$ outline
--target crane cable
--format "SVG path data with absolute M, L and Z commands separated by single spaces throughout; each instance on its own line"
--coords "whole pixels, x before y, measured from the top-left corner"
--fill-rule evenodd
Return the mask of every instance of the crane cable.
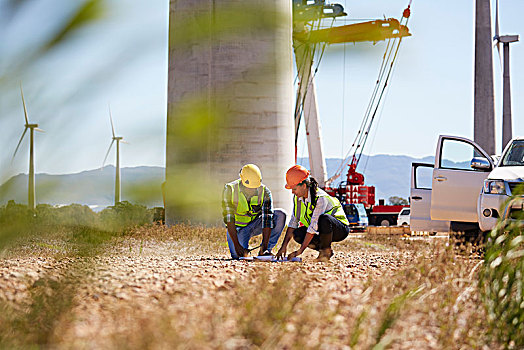
M 383 86 L 377 103 L 376 102 L 375 108 L 372 115 L 371 120 L 364 135 L 365 135 L 356 164 L 357 165 L 361 158 L 363 153 L 363 149 L 366 143 L 374 120 L 378 111 L 381 102 L 387 87 L 390 80 L 391 75 L 394 68 L 402 40 L 402 37 L 398 38 L 398 43 L 395 50 L 395 53 L 392 60 Z M 402 21 L 405 17 L 406 20 L 404 25 L 407 26 L 408 20 L 409 22 L 411 0 L 407 8 L 403 14 Z M 355 150 L 354 158 L 357 152 L 357 151 Z
M 402 36 L 398 38 L 389 39 L 383 58 L 376 84 L 360 127 L 353 143 L 347 153 L 345 158 L 333 176 L 328 181 L 333 180 L 339 176 L 344 166 L 348 164 L 351 157 L 351 163 L 357 166 L 363 152 L 364 147 L 368 139 L 369 133 L 388 84 L 396 61 L 402 40 Z M 410 7 L 413 0 L 410 0 L 408 6 L 404 11 L 400 24 L 407 26 L 410 15 Z M 386 68 L 389 62 L 389 68 L 386 75 Z M 405 24 L 401 24 L 405 20 Z M 349 156 L 353 152 L 352 157 Z M 360 148 L 360 152 L 357 156 Z
M 294 82 L 296 84 L 298 80 L 299 88 L 297 94 L 295 108 L 295 118 L 301 115 L 303 106 L 303 101 L 305 97 L 301 93 L 303 81 L 302 81 L 300 72 L 302 72 L 302 78 L 306 73 L 310 75 L 313 60 L 306 60 L 309 52 L 313 58 L 317 48 L 317 43 L 311 46 L 306 41 L 295 47 L 295 56 L 298 50 L 304 47 L 301 59 L 300 60 L 300 66 L 301 67 L 297 66 L 297 75 Z M 311 33 L 315 29 L 314 27 L 317 20 L 308 25 L 312 26 L 308 33 Z M 309 82 L 305 82 L 305 89 L 307 89 Z M 320 27 L 320 18 L 318 21 L 317 28 Z
M 304 113 L 304 105 L 308 90 L 314 80 L 313 80 L 317 73 L 319 66 L 324 54 L 327 43 L 317 43 L 313 45 L 311 51 L 310 49 L 311 45 L 306 42 L 302 43 L 302 45 L 306 46 L 301 61 L 301 67 L 297 67 L 297 74 L 295 81 L 299 80 L 299 87 L 297 90 L 297 94 L 295 104 L 295 121 L 298 117 L 298 122 L 295 133 L 295 147 L 297 146 L 298 134 L 300 126 L 300 122 L 301 118 Z M 319 46 L 321 46 L 321 51 L 320 56 L 316 64 L 313 74 L 311 74 L 313 63 L 313 59 L 317 51 Z M 314 30 L 315 22 L 317 25 L 317 31 L 320 27 L 321 23 L 321 19 L 312 23 L 310 33 Z M 306 82 L 299 78 L 301 71 L 302 73 L 302 79 L 306 74 L 310 75 Z M 310 59 L 306 61 L 306 57 L 310 52 Z M 334 18 L 330 26 L 332 27 L 335 20 Z M 302 92 L 303 83 L 305 85 Z M 305 120 L 307 126 L 308 120 Z

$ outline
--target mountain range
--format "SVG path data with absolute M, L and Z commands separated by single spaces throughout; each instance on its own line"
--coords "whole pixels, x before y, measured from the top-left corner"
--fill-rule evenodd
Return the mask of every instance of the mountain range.
M 422 158 L 415 158 L 407 156 L 397 155 L 377 155 L 369 156 L 363 155 L 357 168 L 357 172 L 363 173 L 365 178 L 365 185 L 370 186 L 375 186 L 375 197 L 378 203 L 378 199 L 385 199 L 387 204 L 388 197 L 397 196 L 407 199 L 410 195 L 411 167 L 411 163 L 415 162 L 420 163 L 434 163 L 434 156 L 429 156 Z M 341 164 L 342 160 L 338 158 L 327 158 L 326 163 L 328 178 L 334 175 Z M 340 177 L 333 184 L 338 184 L 341 180 L 345 180 L 348 167 L 344 166 Z M 299 158 L 298 163 L 309 169 L 309 163 L 308 158 Z
M 35 174 L 36 197 L 37 203 L 46 203 L 54 205 L 60 205 L 74 203 L 89 205 L 95 210 L 114 204 L 114 187 L 115 167 L 110 165 L 100 169 L 84 171 L 79 173 L 58 175 L 42 174 Z M 121 168 L 121 182 L 122 200 L 138 203 L 151 207 L 162 205 L 161 185 L 165 177 L 165 171 L 163 167 L 140 166 L 140 167 Z M 27 192 L 28 174 L 17 174 L 0 186 L 0 203 L 5 203 L 9 200 L 14 200 L 18 203 L 27 203 Z
M 60 205 L 74 203 L 89 205 L 96 210 L 113 204 L 114 182 L 115 170 L 114 166 L 107 166 L 102 169 L 84 171 L 79 173 L 58 175 L 42 174 L 36 174 L 36 183 L 37 203 L 46 203 L 54 205 Z M 375 185 L 376 197 L 377 201 L 381 198 L 387 199 L 392 196 L 409 198 L 411 162 L 433 163 L 433 157 L 415 158 L 407 156 L 385 155 L 363 156 L 356 171 L 364 173 L 366 185 Z M 165 171 L 163 167 L 142 166 L 138 167 L 122 168 L 121 172 L 122 184 L 122 200 L 138 203 L 151 207 L 162 205 L 161 185 L 165 177 Z M 0 204 L 5 204 L 9 200 L 14 200 L 18 203 L 27 203 L 27 174 L 17 174 L 0 186 Z M 327 158 L 326 163 L 329 178 L 338 170 L 342 160 L 335 158 Z M 299 158 L 298 163 L 308 168 L 309 163 L 307 158 Z M 341 179 L 345 179 L 347 166 L 342 169 Z

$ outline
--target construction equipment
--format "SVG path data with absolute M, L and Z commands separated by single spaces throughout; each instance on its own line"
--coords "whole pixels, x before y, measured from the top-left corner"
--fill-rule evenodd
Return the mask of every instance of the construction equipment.
M 356 171 L 364 148 L 394 67 L 402 39 L 410 35 L 407 25 L 410 14 L 411 0 L 404 12 L 400 21 L 393 18 L 320 29 L 320 21 L 324 18 L 334 18 L 347 15 L 340 4 L 326 5 L 323 0 L 316 0 L 309 6 L 306 1 L 294 1 L 294 46 L 299 84 L 297 91 L 295 114 L 295 155 L 297 147 L 298 132 L 302 115 L 305 120 L 311 175 L 316 178 L 320 186 L 329 194 L 337 197 L 343 205 L 361 203 L 367 208 L 370 224 L 393 224 L 397 218 L 390 217 L 394 211 L 397 216 L 402 207 L 392 206 L 380 206 L 381 213 L 386 209 L 387 217 L 372 214 L 375 201 L 375 187 L 364 185 L 364 175 Z M 374 90 L 355 140 L 335 175 L 328 179 L 323 154 L 317 105 L 313 80 L 326 45 L 350 42 L 376 42 L 388 39 L 387 46 Z M 335 187 L 330 186 L 334 180 L 339 178 L 345 165 L 349 166 L 345 180 Z M 318 51 L 322 52 L 318 58 L 317 67 L 313 69 L 314 57 Z
M 331 44 L 353 42 L 376 42 L 393 38 L 400 38 L 411 35 L 407 27 L 403 25 L 396 19 L 392 18 L 384 20 L 379 20 L 334 27 L 323 29 L 315 30 L 305 33 L 298 33 L 293 37 L 300 41 L 312 43 L 326 43 Z

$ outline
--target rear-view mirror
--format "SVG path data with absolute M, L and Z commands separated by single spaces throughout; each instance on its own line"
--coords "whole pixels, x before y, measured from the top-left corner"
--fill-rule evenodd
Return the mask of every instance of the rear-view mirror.
M 480 157 L 474 157 L 471 161 L 470 166 L 471 168 L 480 170 L 484 170 L 492 168 L 490 163 L 486 158 Z

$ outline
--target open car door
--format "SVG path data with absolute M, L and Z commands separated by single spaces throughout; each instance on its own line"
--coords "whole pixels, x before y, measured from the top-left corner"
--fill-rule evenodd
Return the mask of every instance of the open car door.
M 410 205 L 411 209 L 410 218 L 410 227 L 411 231 L 426 232 L 449 232 L 450 225 L 450 221 L 435 220 L 431 220 L 430 214 L 432 190 L 432 176 L 434 164 L 418 163 L 412 163 L 411 174 L 411 182 Z
M 473 223 L 478 223 L 477 205 L 479 196 L 482 189 L 484 181 L 494 167 L 491 157 L 479 146 L 474 142 L 466 138 L 451 136 L 440 136 L 437 146 L 432 181 L 431 207 L 430 214 L 432 220 L 440 220 Z M 488 166 L 481 169 L 472 167 L 473 160 L 482 162 Z

